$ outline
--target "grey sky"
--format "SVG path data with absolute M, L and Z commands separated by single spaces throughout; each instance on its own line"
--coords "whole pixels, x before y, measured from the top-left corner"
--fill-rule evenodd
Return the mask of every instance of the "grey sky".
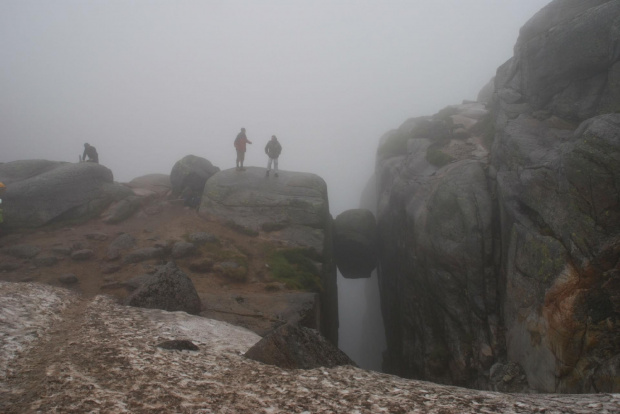
M 1 0 L 0 9 L 0 162 L 38 158 L 76 162 L 86 141 L 97 147 L 101 163 L 111 169 L 119 182 L 149 173 L 169 173 L 175 161 L 188 154 L 203 156 L 222 169 L 234 167 L 233 139 L 243 126 L 254 145 L 249 146 L 245 165 L 267 165 L 263 149 L 270 135 L 277 134 L 284 148 L 280 161 L 281 169 L 314 172 L 327 180 L 333 214 L 356 207 L 362 188 L 372 172 L 378 137 L 410 117 L 433 114 L 444 106 L 475 98 L 480 88 L 493 76 L 497 67 L 510 57 L 521 25 L 549 1 L 537 0 L 276 1 L 251 1 Z

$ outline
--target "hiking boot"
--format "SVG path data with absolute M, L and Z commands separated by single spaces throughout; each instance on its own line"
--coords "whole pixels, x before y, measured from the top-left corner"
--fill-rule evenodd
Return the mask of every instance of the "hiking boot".
M 268 169 L 266 172 L 266 177 L 269 177 L 270 172 Z

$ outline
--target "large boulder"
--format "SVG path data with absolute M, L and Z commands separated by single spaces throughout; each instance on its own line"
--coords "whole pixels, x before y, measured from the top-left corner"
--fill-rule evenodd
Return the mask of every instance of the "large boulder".
M 203 191 L 206 181 L 214 174 L 221 170 L 205 158 L 192 155 L 188 155 L 175 163 L 170 174 L 170 180 L 173 196 L 179 196 L 185 193 L 190 193 L 200 195 Z
M 376 240 L 377 236 L 376 221 L 372 212 L 366 209 L 352 209 L 344 212 L 337 216 L 334 222 L 334 242 L 336 263 L 342 275 L 346 278 L 369 278 L 372 272 L 376 267 L 377 256 L 376 251 Z
M 275 330 L 257 343 L 245 353 L 246 357 L 257 361 L 287 369 L 310 369 L 322 367 L 330 368 L 342 365 L 356 366 L 354 362 L 343 352 L 320 335 L 316 330 L 296 325 L 286 324 Z
M 251 229 L 260 230 L 270 225 L 277 224 L 288 226 L 301 226 L 324 229 L 328 226 L 329 212 L 326 182 L 315 174 L 296 172 L 281 172 L 278 178 L 265 177 L 265 168 L 250 167 L 241 172 L 231 169 L 216 174 L 207 181 L 199 212 L 216 216 L 224 220 L 229 220 Z
M 169 175 L 165 174 L 149 174 L 144 176 L 136 177 L 128 183 L 126 185 L 132 189 L 137 196 L 161 196 L 167 194 L 171 189 L 171 180 Z
M 126 304 L 130 306 L 159 309 L 170 311 L 183 311 L 192 314 L 198 314 L 201 309 L 201 302 L 197 292 L 190 278 L 177 267 L 173 262 L 169 262 L 167 265 L 161 266 L 155 274 L 145 280 L 126 300 Z
M 93 163 L 81 163 L 77 164 L 53 162 L 44 160 L 25 160 L 0 164 L 0 180 L 8 185 L 3 197 L 4 225 L 9 229 L 38 227 L 54 222 L 85 220 L 97 216 L 113 202 L 123 199 L 132 194 L 130 189 L 114 182 L 112 172 L 104 166 Z

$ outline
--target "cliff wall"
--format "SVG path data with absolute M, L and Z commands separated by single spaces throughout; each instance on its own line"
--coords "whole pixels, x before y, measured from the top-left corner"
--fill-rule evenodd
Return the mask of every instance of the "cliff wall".
M 498 69 L 491 104 L 469 103 L 449 107 L 432 116 L 412 119 L 382 137 L 377 156 L 378 223 L 380 242 L 380 283 L 388 346 L 383 367 L 389 372 L 438 382 L 507 391 L 572 392 L 620 391 L 620 349 L 620 202 L 620 5 L 619 1 L 553 1 L 522 27 L 513 58 Z

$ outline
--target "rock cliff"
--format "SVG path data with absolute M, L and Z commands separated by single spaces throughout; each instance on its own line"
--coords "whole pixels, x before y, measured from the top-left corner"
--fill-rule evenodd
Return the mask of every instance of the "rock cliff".
M 255 235 L 288 248 L 292 248 L 308 259 L 315 261 L 320 269 L 320 326 L 315 327 L 326 337 L 336 345 L 338 340 L 338 309 L 335 260 L 333 256 L 332 223 L 327 195 L 327 186 L 323 179 L 313 174 L 288 171 L 281 171 L 278 177 L 266 177 L 264 168 L 249 167 L 242 172 L 233 169 L 221 171 L 213 175 L 206 183 L 199 210 L 202 215 L 213 217 L 240 231 Z
M 620 3 L 616 1 L 552 1 L 522 28 L 513 58 L 498 69 L 491 104 L 467 103 L 446 108 L 433 116 L 412 119 L 382 137 L 377 156 L 377 215 L 380 243 L 380 282 L 388 345 L 384 366 L 386 370 L 404 376 L 482 388 L 501 389 L 507 387 L 495 374 L 510 365 L 523 370 L 525 388 L 540 392 L 620 392 L 620 195 L 620 26 Z M 504 377 L 518 382 L 518 375 Z

